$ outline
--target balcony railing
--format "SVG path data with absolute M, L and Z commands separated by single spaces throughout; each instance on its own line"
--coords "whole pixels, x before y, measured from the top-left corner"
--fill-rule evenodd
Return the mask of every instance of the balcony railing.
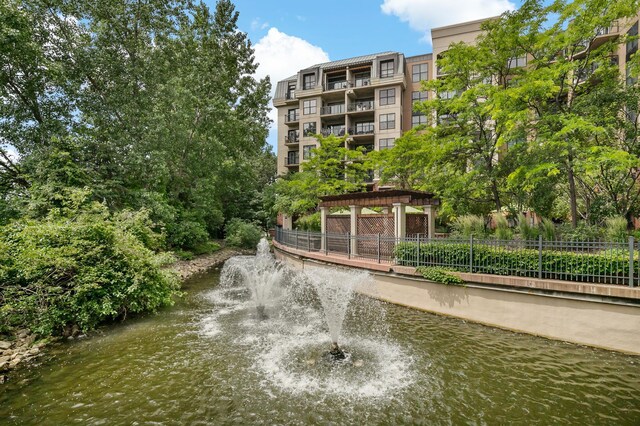
M 321 115 L 340 114 L 344 113 L 345 108 L 345 104 L 340 104 L 338 105 L 333 105 L 325 106 L 321 108 Z
M 342 127 L 330 127 L 322 128 L 320 132 L 322 136 L 326 137 L 332 134 L 338 136 L 344 136 L 346 131 L 345 126 L 340 126 Z
M 290 114 L 285 114 L 285 123 L 290 123 L 299 121 L 299 113 L 288 113 Z
M 303 90 L 310 90 L 316 88 L 316 84 L 317 85 L 314 81 L 314 83 L 308 83 L 303 85 Z
M 612 34 L 617 34 L 619 31 L 619 25 L 617 21 L 614 21 L 611 25 L 611 26 L 603 28 L 599 28 L 596 32 L 596 36 L 600 36 Z
M 375 129 L 375 127 L 374 123 L 365 123 L 367 124 L 362 124 L 358 126 L 357 125 L 354 132 L 352 132 L 350 128 L 348 133 L 355 135 L 362 135 L 373 134 Z
M 349 86 L 352 87 L 362 87 L 369 86 L 371 83 L 370 77 L 363 77 L 359 78 L 356 78 L 353 80 L 349 82 Z
M 298 135 L 292 136 L 286 135 L 285 138 L 285 143 L 290 144 L 295 144 L 299 142 L 299 138 Z
M 288 166 L 296 166 L 300 164 L 299 159 L 299 155 L 295 156 L 289 156 L 285 158 L 285 164 Z
M 286 93 L 285 98 L 287 100 L 295 100 L 296 98 L 295 90 Z
M 369 111 L 374 109 L 375 103 L 372 101 L 363 101 L 361 102 L 357 102 L 349 104 L 348 109 L 349 113 L 350 112 Z
M 339 81 L 327 82 L 325 91 L 326 90 L 330 91 L 331 90 L 337 90 L 344 89 L 348 86 L 348 82 L 346 80 L 343 80 Z

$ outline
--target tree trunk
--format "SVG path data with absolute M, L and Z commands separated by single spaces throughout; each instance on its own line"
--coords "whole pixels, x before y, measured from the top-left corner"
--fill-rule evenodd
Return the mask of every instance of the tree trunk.
M 496 211 L 499 212 L 501 211 L 501 205 L 500 194 L 499 192 L 497 183 L 495 179 L 492 179 L 492 183 L 491 188 L 496 208 Z
M 573 228 L 577 227 L 578 214 L 577 209 L 577 193 L 572 161 L 572 156 L 570 155 L 568 159 L 568 169 L 567 174 L 569 186 L 570 205 L 571 215 L 571 223 Z

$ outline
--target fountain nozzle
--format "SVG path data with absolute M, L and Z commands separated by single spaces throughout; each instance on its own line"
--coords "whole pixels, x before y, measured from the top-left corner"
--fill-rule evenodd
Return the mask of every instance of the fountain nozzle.
M 332 360 L 335 361 L 340 361 L 346 359 L 346 356 L 344 352 L 339 346 L 337 342 L 332 342 L 331 347 L 329 354 Z

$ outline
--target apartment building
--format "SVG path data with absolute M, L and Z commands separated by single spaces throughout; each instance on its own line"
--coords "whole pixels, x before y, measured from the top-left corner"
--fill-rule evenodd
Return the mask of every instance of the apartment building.
M 412 111 L 414 102 L 423 101 L 436 94 L 421 91 L 421 81 L 438 77 L 437 59 L 452 43 L 461 42 L 472 44 L 481 33 L 481 26 L 485 19 L 431 29 L 433 53 L 408 57 L 399 52 L 385 52 L 318 64 L 299 71 L 294 75 L 277 83 L 273 104 L 278 110 L 277 126 L 278 142 L 278 174 L 300 170 L 300 165 L 310 157 L 312 148 L 317 146 L 314 134 L 348 136 L 346 143 L 349 148 L 363 147 L 367 151 L 388 149 L 394 146 L 394 141 L 409 129 L 427 122 L 426 115 Z M 600 29 L 590 47 L 596 47 L 613 38 L 624 34 L 638 35 L 638 14 L 634 19 L 614 23 L 611 27 Z M 638 41 L 634 40 L 619 46 L 617 55 L 611 59 L 619 65 L 622 75 L 626 75 L 628 84 L 635 83 L 626 64 L 630 56 L 638 50 Z M 527 65 L 528 57 L 512 58 L 514 68 Z M 369 182 L 374 183 L 376 179 L 372 173 Z M 584 50 L 578 54 L 586 54 L 588 45 Z M 588 79 L 588 73 L 580 78 Z

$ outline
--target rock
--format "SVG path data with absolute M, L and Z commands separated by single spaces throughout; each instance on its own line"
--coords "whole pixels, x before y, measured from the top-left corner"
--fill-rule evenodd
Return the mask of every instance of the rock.
M 30 335 L 26 337 L 23 342 L 23 345 L 30 346 L 35 342 L 36 338 L 36 336 L 34 335 Z
M 26 338 L 30 333 L 31 332 L 27 329 L 21 329 L 16 333 L 19 339 L 20 338 Z
M 30 349 L 28 353 L 31 355 L 35 355 L 39 353 L 40 351 L 38 347 L 34 347 Z
M 22 357 L 19 356 L 15 358 L 9 363 L 9 368 L 14 368 L 22 361 Z
M 2 356 L 4 357 L 0 357 L 0 365 L 1 365 L 5 363 L 10 361 L 11 359 L 11 357 L 7 356 Z
M 11 356 L 11 358 L 12 360 L 20 356 L 20 353 L 18 352 L 14 352 Z
M 11 348 L 12 344 L 11 342 L 5 341 L 0 341 L 0 349 L 5 350 Z
M 7 376 L 5 375 L 0 375 L 0 384 L 2 384 L 6 383 L 7 379 Z

